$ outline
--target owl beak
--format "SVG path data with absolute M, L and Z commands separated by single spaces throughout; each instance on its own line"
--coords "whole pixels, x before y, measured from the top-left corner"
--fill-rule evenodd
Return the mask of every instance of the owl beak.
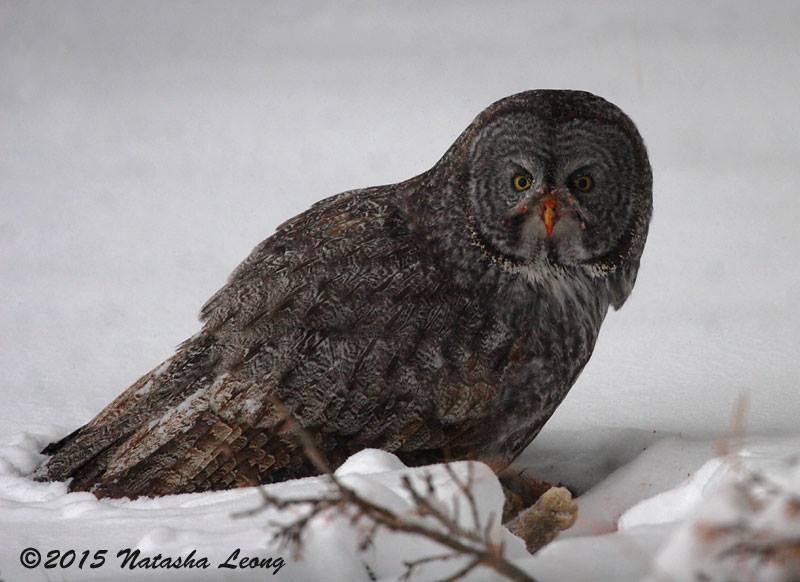
M 554 226 L 558 219 L 556 211 L 557 201 L 554 197 L 547 197 L 541 201 L 542 212 L 542 219 L 546 228 L 547 236 L 552 235 Z

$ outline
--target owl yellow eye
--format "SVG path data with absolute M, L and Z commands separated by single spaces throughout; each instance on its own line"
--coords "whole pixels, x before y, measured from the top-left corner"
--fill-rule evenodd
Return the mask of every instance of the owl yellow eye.
M 531 180 L 526 176 L 522 175 L 518 175 L 514 177 L 513 182 L 514 188 L 518 191 L 523 191 L 529 189 L 531 186 Z
M 588 192 L 592 189 L 594 185 L 593 181 L 591 177 L 587 175 L 578 175 L 573 180 L 573 186 L 578 190 L 582 192 Z

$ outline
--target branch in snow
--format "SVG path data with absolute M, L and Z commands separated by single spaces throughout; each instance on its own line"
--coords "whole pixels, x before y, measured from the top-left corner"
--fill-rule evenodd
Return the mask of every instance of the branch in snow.
M 301 551 L 304 532 L 311 522 L 323 513 L 334 511 L 348 518 L 352 525 L 366 524 L 359 541 L 359 548 L 365 549 L 371 545 L 374 537 L 380 529 L 416 535 L 432 541 L 447 549 L 446 553 L 406 562 L 405 579 L 409 579 L 419 567 L 425 564 L 459 558 L 468 558 L 467 563 L 444 580 L 456 580 L 481 567 L 489 568 L 499 575 L 514 581 L 535 582 L 533 578 L 504 557 L 504 545 L 495 541 L 491 534 L 495 522 L 491 518 L 482 523 L 473 492 L 474 463 L 467 464 L 467 479 L 460 478 L 448 463 L 445 468 L 465 500 L 471 523 L 468 528 L 461 524 L 458 497 L 454 500 L 452 508 L 447 508 L 439 497 L 431 474 L 425 474 L 421 485 L 414 483 L 407 475 L 401 479 L 402 487 L 412 501 L 412 511 L 407 515 L 401 515 L 367 499 L 334 475 L 328 463 L 309 434 L 298 426 L 285 406 L 279 402 L 274 402 L 277 409 L 282 411 L 289 430 L 298 436 L 307 456 L 320 472 L 326 474 L 331 486 L 329 493 L 313 497 L 286 499 L 274 496 L 264 488 L 260 488 L 263 505 L 246 513 L 250 515 L 269 508 L 281 510 L 298 507 L 304 509 L 299 517 L 287 523 L 272 522 L 278 540 L 290 546 L 296 555 Z
M 660 574 L 679 579 L 700 579 L 710 582 L 736 582 L 750 580 L 785 582 L 800 580 L 800 457 L 794 455 L 778 460 L 770 458 L 757 449 L 751 451 L 744 445 L 746 398 L 740 398 L 735 412 L 732 435 L 721 441 L 718 451 L 727 457 L 718 472 L 721 476 L 713 489 L 706 493 L 695 511 L 695 515 L 680 526 L 662 550 L 656 561 Z

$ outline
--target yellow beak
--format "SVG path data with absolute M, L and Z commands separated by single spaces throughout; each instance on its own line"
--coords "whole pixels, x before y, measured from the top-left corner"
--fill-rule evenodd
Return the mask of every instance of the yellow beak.
M 554 225 L 557 221 L 557 218 L 555 208 L 557 202 L 555 198 L 548 198 L 542 201 L 543 210 L 542 217 L 548 237 L 552 234 Z

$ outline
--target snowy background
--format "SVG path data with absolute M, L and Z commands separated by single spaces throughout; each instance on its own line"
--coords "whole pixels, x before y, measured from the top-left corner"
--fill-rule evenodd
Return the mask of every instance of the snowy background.
M 240 260 L 278 224 L 322 198 L 350 188 L 400 181 L 431 167 L 475 114 L 499 97 L 530 88 L 581 88 L 601 95 L 622 107 L 636 121 L 649 149 L 654 175 L 654 218 L 636 289 L 622 311 L 608 315 L 592 359 L 569 395 L 522 461 L 543 477 L 562 481 L 584 495 L 582 516 L 571 537 L 522 562 L 541 579 L 638 578 L 665 566 L 662 556 L 691 512 L 692 493 L 706 496 L 727 469 L 702 464 L 715 455 L 712 442 L 729 432 L 738 397 L 747 396 L 745 457 L 774 462 L 800 448 L 800 138 L 800 4 L 792 2 L 446 2 L 386 3 L 2 2 L 0 9 L 0 579 L 79 579 L 92 573 L 19 568 L 22 547 L 98 547 L 100 540 L 177 552 L 200 545 L 228 547 L 261 536 L 258 522 L 244 528 L 226 517 L 259 499 L 243 491 L 129 504 L 64 494 L 58 485 L 32 485 L 23 476 L 37 461 L 36 448 L 88 421 L 115 396 L 197 330 L 196 312 Z M 685 513 L 660 513 L 652 503 L 617 521 L 636 502 L 668 490 L 685 502 Z M 341 579 L 366 575 L 359 562 L 340 550 Z M 312 579 L 311 565 L 290 564 L 275 579 Z M 596 557 L 589 567 L 572 559 L 576 550 Z M 374 557 L 389 579 L 400 573 Z M 618 530 L 610 536 L 576 537 Z

